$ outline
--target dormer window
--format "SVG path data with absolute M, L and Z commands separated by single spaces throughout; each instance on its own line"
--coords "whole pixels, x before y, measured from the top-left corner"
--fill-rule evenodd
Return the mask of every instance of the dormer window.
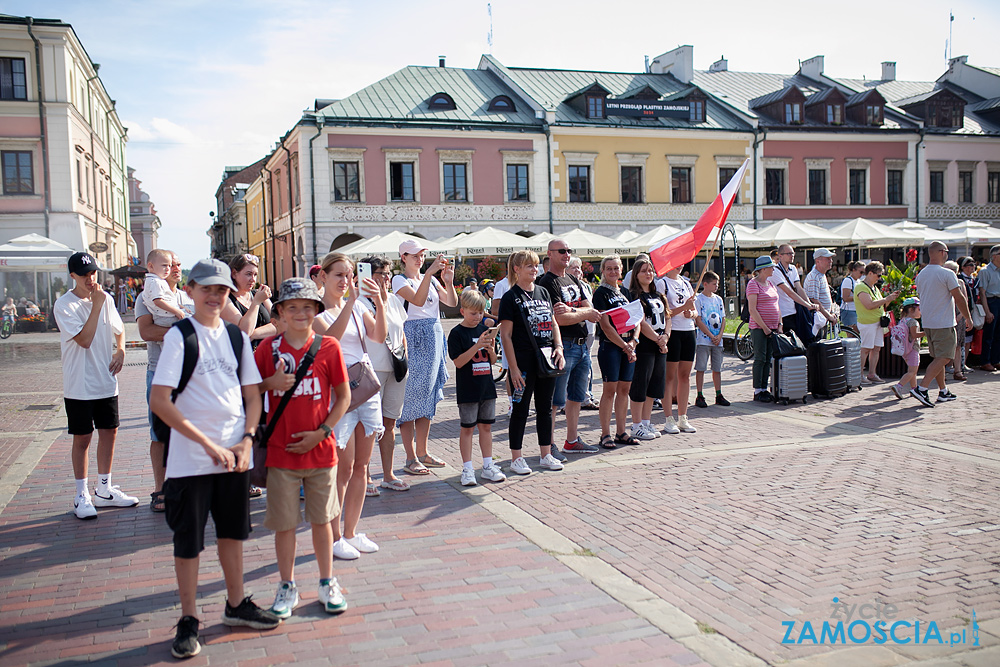
M 949 99 L 940 103 L 934 103 L 934 101 L 928 101 L 928 111 L 927 124 L 934 127 L 945 128 L 962 127 L 964 119 L 964 110 L 958 105 L 952 104 Z
M 785 124 L 798 124 L 802 122 L 801 117 L 801 105 L 797 103 L 785 103 L 784 108 Z
M 865 109 L 865 125 L 880 126 L 883 124 L 883 107 L 879 104 L 866 104 Z
M 605 117 L 605 97 L 597 95 L 589 95 L 586 97 L 587 103 L 587 117 L 593 119 L 600 119 Z
M 843 112 L 842 106 L 838 104 L 828 104 L 826 107 L 826 120 L 828 125 L 838 125 L 842 124 Z
M 440 92 L 433 95 L 428 103 L 428 108 L 435 111 L 454 110 L 457 108 L 452 97 L 446 93 Z
M 505 95 L 499 95 L 494 98 L 491 101 L 488 108 L 489 111 L 508 112 L 513 112 L 517 110 L 511 98 Z
M 692 98 L 688 100 L 689 104 L 689 121 L 698 123 L 705 122 L 706 117 L 705 106 L 705 100 L 698 98 Z

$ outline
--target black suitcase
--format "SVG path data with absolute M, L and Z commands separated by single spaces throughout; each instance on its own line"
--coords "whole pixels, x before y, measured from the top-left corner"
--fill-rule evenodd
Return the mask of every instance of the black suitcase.
M 838 339 L 825 339 L 811 343 L 808 348 L 808 378 L 809 392 L 818 397 L 835 397 L 847 394 L 846 361 L 843 343 Z

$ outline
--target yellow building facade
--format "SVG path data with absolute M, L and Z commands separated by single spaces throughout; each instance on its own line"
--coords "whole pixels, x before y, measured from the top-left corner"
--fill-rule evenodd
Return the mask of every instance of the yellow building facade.
M 250 184 L 245 196 L 247 215 L 247 245 L 249 253 L 261 258 L 263 267 L 267 265 L 266 246 L 265 241 L 264 198 L 263 177 L 259 176 Z

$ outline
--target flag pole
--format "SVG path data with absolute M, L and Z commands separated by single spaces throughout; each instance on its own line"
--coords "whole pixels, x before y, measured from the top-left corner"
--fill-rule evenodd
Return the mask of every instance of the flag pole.
M 720 240 L 722 228 L 721 226 L 717 228 L 717 234 L 709 253 L 704 266 L 698 279 L 697 283 L 694 288 L 694 292 L 697 293 L 701 285 L 708 267 Z

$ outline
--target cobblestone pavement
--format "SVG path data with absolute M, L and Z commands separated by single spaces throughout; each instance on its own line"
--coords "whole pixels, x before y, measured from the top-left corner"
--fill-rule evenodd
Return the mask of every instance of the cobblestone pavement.
M 300 534 L 297 576 L 305 601 L 290 620 L 273 632 L 231 631 L 220 623 L 224 593 L 214 548 L 203 553 L 200 599 L 205 649 L 190 664 L 303 662 L 321 664 L 611 664 L 1000 665 L 1000 522 L 997 381 L 980 372 L 953 388 L 960 400 L 930 410 L 894 398 L 884 385 L 836 399 L 777 408 L 750 403 L 749 367 L 728 356 L 724 387 L 732 408 L 690 409 L 697 434 L 671 436 L 597 455 L 574 455 L 564 472 L 542 472 L 472 488 L 459 486 L 458 422 L 452 383 L 432 430 L 431 450 L 451 464 L 426 478 L 407 477 L 413 490 L 368 499 L 360 528 L 380 544 L 381 552 L 335 566 L 351 606 L 342 617 L 327 617 L 315 603 L 315 565 L 306 529 Z M 115 481 L 142 501 L 138 509 L 102 510 L 98 522 L 80 522 L 71 515 L 70 438 L 65 436 L 58 347 L 44 343 L 0 347 L 0 603 L 0 664 L 148 664 L 166 661 L 178 608 L 168 528 L 148 507 L 149 476 L 143 351 L 127 352 Z M 965 643 L 942 646 L 885 643 L 842 646 L 782 643 L 786 623 L 794 620 L 796 640 L 803 622 L 830 620 L 834 596 L 850 605 L 879 601 L 896 606 L 896 618 L 938 624 L 945 639 L 965 630 Z M 264 499 L 252 501 L 255 531 L 244 552 L 248 589 L 268 604 L 278 581 L 271 536 L 262 526 Z M 581 433 L 591 443 L 600 437 L 596 412 L 584 412 Z M 495 453 L 507 463 L 506 417 L 497 419 Z M 971 611 L 975 610 L 980 648 L 972 648 Z M 525 452 L 535 450 L 532 423 Z

